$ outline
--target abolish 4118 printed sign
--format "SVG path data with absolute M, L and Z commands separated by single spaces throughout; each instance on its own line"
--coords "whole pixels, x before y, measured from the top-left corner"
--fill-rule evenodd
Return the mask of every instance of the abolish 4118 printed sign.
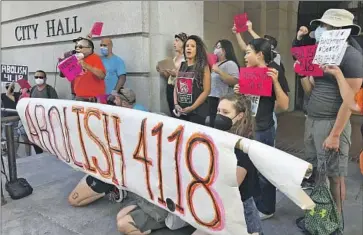
M 347 46 L 347 39 L 350 35 L 351 29 L 330 30 L 323 33 L 319 42 L 313 62 L 313 64 L 324 65 L 340 65 L 346 50 Z
M 28 66 L 18 65 L 9 65 L 1 64 L 1 82 L 4 83 L 8 83 L 15 82 L 21 79 L 29 80 L 28 79 Z

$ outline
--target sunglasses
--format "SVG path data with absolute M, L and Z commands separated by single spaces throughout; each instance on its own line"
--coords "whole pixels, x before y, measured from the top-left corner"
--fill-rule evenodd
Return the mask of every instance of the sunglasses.
M 44 79 L 44 77 L 42 76 L 34 76 L 35 79 Z
M 76 44 L 75 49 L 80 48 L 78 49 L 88 48 L 92 48 L 88 46 L 78 45 L 77 45 Z

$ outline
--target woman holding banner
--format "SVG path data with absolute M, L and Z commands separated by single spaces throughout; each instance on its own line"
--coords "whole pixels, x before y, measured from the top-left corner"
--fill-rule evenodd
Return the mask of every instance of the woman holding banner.
M 270 146 L 274 146 L 276 131 L 274 127 L 273 113 L 276 101 L 277 106 L 283 110 L 287 110 L 289 105 L 289 99 L 288 95 L 289 89 L 287 81 L 283 71 L 280 66 L 273 62 L 274 56 L 270 43 L 267 39 L 260 38 L 256 39 L 253 39 L 248 45 L 246 49 L 245 62 L 248 67 L 263 68 L 268 66 L 268 75 L 273 81 L 272 97 L 267 97 L 261 96 L 258 104 L 256 118 L 256 122 L 255 139 L 258 141 Z M 272 217 L 275 211 L 276 203 L 276 188 L 260 174 L 259 174 L 261 194 L 257 197 L 254 198 L 262 220 Z M 235 93 L 239 93 L 239 85 L 235 85 Z
M 134 194 L 134 195 L 132 201 L 122 208 L 117 217 L 117 222 L 118 230 L 126 234 L 148 234 L 154 230 L 166 227 L 173 230 L 189 225 L 178 217 Z M 229 132 L 247 138 L 253 137 L 253 122 L 250 109 L 250 103 L 243 95 L 235 95 L 233 93 L 221 98 L 217 109 L 217 113 L 214 125 L 216 129 Z M 247 226 L 248 233 L 256 235 L 263 235 L 262 226 L 258 211 L 254 202 L 253 197 L 255 194 L 258 182 L 257 170 L 253 165 L 248 155 L 236 148 L 235 153 L 238 160 L 237 163 L 236 175 L 239 186 L 240 193 L 244 208 L 244 214 Z M 205 235 L 207 234 L 198 230 L 191 235 Z
M 211 78 L 210 69 L 208 65 L 207 53 L 203 42 L 201 38 L 195 35 L 189 36 L 184 45 L 184 56 L 186 61 L 181 64 L 176 81 L 176 85 L 174 91 L 174 114 L 181 119 L 187 121 L 203 125 L 205 124 L 205 120 L 208 114 L 209 107 L 206 101 L 211 90 Z

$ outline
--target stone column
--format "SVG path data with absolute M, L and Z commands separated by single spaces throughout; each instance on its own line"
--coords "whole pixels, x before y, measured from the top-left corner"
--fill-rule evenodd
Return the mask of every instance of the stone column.
M 173 43 L 175 34 L 182 32 L 184 32 L 189 35 L 195 34 L 203 38 L 203 7 L 204 3 L 201 1 L 144 1 L 144 9 L 149 11 L 145 20 L 145 27 L 149 28 L 144 31 L 149 31 L 149 57 L 150 65 L 149 88 L 149 106 L 153 112 L 160 112 L 169 113 L 166 98 L 166 87 L 167 81 L 159 76 L 156 70 L 157 62 L 168 57 L 173 57 L 174 55 Z

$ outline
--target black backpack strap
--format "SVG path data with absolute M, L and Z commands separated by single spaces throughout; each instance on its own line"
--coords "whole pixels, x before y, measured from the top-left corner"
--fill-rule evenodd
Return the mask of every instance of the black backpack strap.
M 46 89 L 47 95 L 48 96 L 46 97 L 51 98 L 51 90 L 50 92 L 51 86 L 47 84 L 46 83 L 46 87 L 47 91 Z
M 226 60 L 224 61 L 218 65 L 218 67 L 229 61 L 231 60 Z

